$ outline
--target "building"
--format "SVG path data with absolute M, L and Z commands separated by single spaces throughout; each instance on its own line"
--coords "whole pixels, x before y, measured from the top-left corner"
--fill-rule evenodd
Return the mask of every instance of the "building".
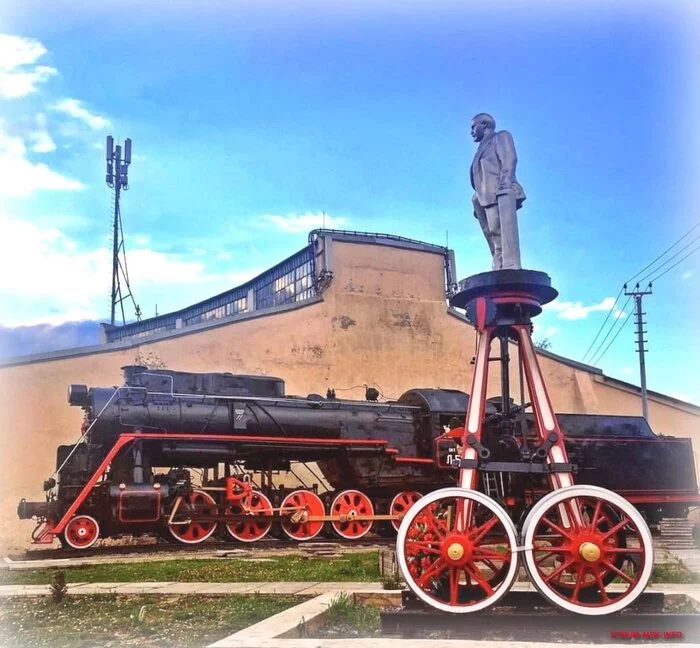
M 72 382 L 104 387 L 121 383 L 121 366 L 145 361 L 184 371 L 265 374 L 283 377 L 289 394 L 325 393 L 332 386 L 341 397 L 362 399 L 366 384 L 378 387 L 384 398 L 395 398 L 411 387 L 442 387 L 469 391 L 475 335 L 461 313 L 448 306 L 444 293 L 456 280 L 453 254 L 446 248 L 388 235 L 320 230 L 311 233 L 308 246 L 250 282 L 182 310 L 121 327 L 104 327 L 104 344 L 14 359 L 0 363 L 2 451 L 0 455 L 0 513 L 6 521 L 0 539 L 0 551 L 27 546 L 33 523 L 16 519 L 16 505 L 20 498 L 41 499 L 41 483 L 54 471 L 56 446 L 75 442 L 80 435 L 81 411 L 66 404 L 66 389 Z M 541 350 L 538 356 L 556 412 L 640 415 L 640 388 L 606 376 L 599 370 Z M 692 438 L 696 448 L 700 448 L 700 408 L 658 393 L 649 392 L 649 420 L 654 432 Z M 497 394 L 499 383 L 496 366 L 489 387 Z M 517 385 L 517 367 L 511 380 Z

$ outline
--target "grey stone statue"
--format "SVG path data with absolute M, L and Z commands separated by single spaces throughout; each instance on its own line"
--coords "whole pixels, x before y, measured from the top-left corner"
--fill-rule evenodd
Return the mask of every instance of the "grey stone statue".
M 471 124 L 471 135 L 479 145 L 471 167 L 471 184 L 475 191 L 473 198 L 474 216 L 478 219 L 487 241 L 493 258 L 492 270 L 521 269 L 517 216 L 517 212 L 526 198 L 522 186 L 516 181 L 515 174 L 517 159 L 512 135 L 506 131 L 495 132 L 496 123 L 493 117 L 485 113 L 480 113 L 473 118 Z

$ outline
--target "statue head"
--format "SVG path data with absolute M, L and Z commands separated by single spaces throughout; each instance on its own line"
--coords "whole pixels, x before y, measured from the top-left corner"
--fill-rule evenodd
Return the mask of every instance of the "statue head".
M 484 138 L 488 130 L 489 131 L 495 131 L 496 124 L 494 118 L 490 115 L 486 113 L 479 113 L 472 118 L 471 125 L 471 134 L 475 142 L 481 142 Z

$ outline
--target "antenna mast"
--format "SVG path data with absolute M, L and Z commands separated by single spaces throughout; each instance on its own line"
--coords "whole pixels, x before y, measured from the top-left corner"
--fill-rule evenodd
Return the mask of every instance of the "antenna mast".
M 122 147 L 118 145 L 114 146 L 114 139 L 111 135 L 107 137 L 106 148 L 106 185 L 114 190 L 112 273 L 111 306 L 110 325 L 115 326 L 115 312 L 118 304 L 120 307 L 123 324 L 126 324 L 123 302 L 130 297 L 135 309 L 136 320 L 141 321 L 141 311 L 132 294 L 129 281 L 123 232 L 120 209 L 120 196 L 121 190 L 128 190 L 128 168 L 131 162 L 131 139 L 127 138 L 124 143 L 124 156 L 122 160 Z M 122 293 L 122 279 L 124 283 L 124 292 Z

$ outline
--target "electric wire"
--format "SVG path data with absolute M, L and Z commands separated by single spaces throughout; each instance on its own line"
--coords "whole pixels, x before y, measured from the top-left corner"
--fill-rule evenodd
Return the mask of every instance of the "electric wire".
M 596 362 L 600 362 L 607 352 L 610 347 L 618 336 L 621 331 L 622 331 L 629 320 L 634 311 L 632 309 L 625 319 L 622 325 L 617 332 L 608 345 L 602 353 L 598 358 Z
M 684 239 L 700 226 L 700 222 L 697 222 L 677 240 L 643 268 L 625 282 L 625 284 L 629 284 L 653 265 L 675 247 Z M 590 352 L 606 325 L 615 308 L 620 297 L 625 289 L 624 285 L 620 290 L 604 321 L 598 330 L 593 340 L 580 361 L 585 362 Z M 700 238 L 700 236 L 698 236 L 658 267 L 640 279 L 640 283 L 677 257 L 682 252 Z M 607 338 L 615 327 L 615 321 L 601 343 L 596 349 L 591 357 L 591 364 L 593 364 L 593 360 Z M 692 254 L 697 248 L 692 252 L 681 259 L 678 263 Z M 651 280 L 653 281 L 663 275 L 665 272 Z M 674 268 L 677 263 L 667 269 Z M 619 310 L 624 311 L 624 306 Z
M 672 249 L 693 231 L 700 226 L 700 221 L 694 225 L 674 243 L 662 253 L 659 255 L 651 262 L 631 278 L 627 280 L 627 284 L 631 283 L 634 279 L 640 275 L 650 267 L 658 260 L 664 256 L 668 252 Z M 644 280 L 642 279 L 637 283 L 640 283 Z
M 682 248 L 675 254 L 662 264 L 652 271 L 648 273 L 637 282 L 638 284 L 642 282 L 650 276 L 653 275 L 660 270 L 669 263 L 675 259 L 684 251 L 694 243 L 700 239 L 700 235 L 699 235 Z M 682 261 L 686 257 L 684 257 L 680 260 Z M 675 267 L 676 263 L 675 265 L 670 267 Z
M 699 250 L 700 250 L 700 246 L 698 246 L 692 250 L 673 265 L 668 268 L 663 272 L 661 274 L 657 275 L 650 280 L 650 284 L 656 281 L 687 258 Z
M 587 356 L 605 327 L 608 320 L 613 312 L 616 305 L 618 301 L 624 290 L 623 286 L 616 297 L 614 302 L 607 314 L 604 321 L 598 330 L 593 340 L 586 351 L 582 358 L 582 362 L 585 362 Z
M 606 334 L 596 349 L 593 353 L 591 357 L 590 362 L 592 366 L 596 366 L 595 364 L 598 354 L 608 338 L 615 328 L 620 317 L 617 317 L 613 322 L 611 326 Z M 624 313 L 624 311 L 631 299 L 631 294 L 620 309 L 620 313 Z

